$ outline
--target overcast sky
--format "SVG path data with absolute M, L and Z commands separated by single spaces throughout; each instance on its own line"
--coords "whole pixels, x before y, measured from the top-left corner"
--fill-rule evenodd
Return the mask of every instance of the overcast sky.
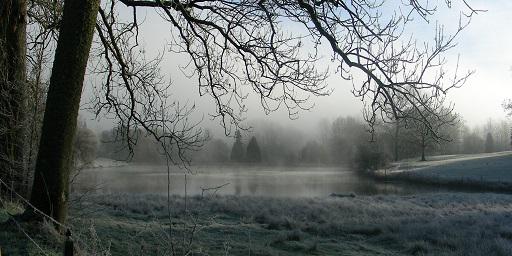
M 485 9 L 489 11 L 475 16 L 470 25 L 463 33 L 459 39 L 459 45 L 454 51 L 460 53 L 461 60 L 467 68 L 477 71 L 463 88 L 457 89 L 450 93 L 450 97 L 456 105 L 456 110 L 463 115 L 470 124 L 476 124 L 484 122 L 489 118 L 501 119 L 506 117 L 501 105 L 506 98 L 512 98 L 512 33 L 506 32 L 512 28 L 512 1 L 506 0 L 492 1 L 471 1 L 476 8 Z
M 449 63 L 454 64 L 459 54 L 461 62 L 461 70 L 475 70 L 476 72 L 468 81 L 464 87 L 449 92 L 448 99 L 455 104 L 455 110 L 461 114 L 470 126 L 484 124 L 489 118 L 502 119 L 506 117 L 501 105 L 505 99 L 512 98 L 512 33 L 508 33 L 512 27 L 512 0 L 478 1 L 470 0 L 471 5 L 478 9 L 484 9 L 488 11 L 474 16 L 471 23 L 457 40 L 458 46 L 450 51 Z M 321 119 L 332 119 L 338 116 L 361 116 L 362 103 L 351 94 L 352 84 L 334 75 L 328 79 L 329 86 L 334 90 L 330 96 L 311 99 L 315 106 L 312 110 L 301 113 L 298 120 L 289 120 L 284 109 L 266 116 L 256 100 L 248 99 L 248 110 L 247 119 L 267 119 L 307 130 L 314 129 Z M 197 104 L 198 108 L 196 115 L 208 118 L 208 114 L 212 107 L 211 99 L 206 96 L 199 98 L 195 79 L 186 79 L 182 72 L 176 69 L 176 65 L 181 59 L 168 53 L 162 70 L 170 75 L 174 84 L 174 94 Z M 143 44 L 148 50 L 162 49 L 171 36 L 167 33 L 169 25 L 161 20 L 150 11 L 139 11 L 139 17 L 145 16 L 145 22 L 142 28 L 142 36 Z M 436 16 L 439 22 L 449 27 L 458 23 L 457 8 L 447 11 L 443 11 Z M 90 127 L 101 130 L 109 125 L 109 121 L 91 121 L 91 115 L 82 112 L 81 115 L 87 119 Z M 414 33 L 424 36 L 433 34 L 432 23 L 414 27 Z M 90 84 L 86 84 L 84 99 L 90 96 Z M 211 126 L 213 122 L 205 121 L 205 126 Z

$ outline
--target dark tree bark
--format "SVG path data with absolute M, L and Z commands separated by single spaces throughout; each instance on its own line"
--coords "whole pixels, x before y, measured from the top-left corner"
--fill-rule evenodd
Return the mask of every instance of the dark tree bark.
M 27 176 L 24 158 L 24 152 L 26 144 L 25 124 L 26 84 L 26 69 L 25 65 L 26 47 L 26 19 L 27 5 L 25 0 L 2 0 L 0 3 L 0 178 L 19 193 L 23 194 L 27 193 L 26 185 Z
M 426 147 L 426 140 L 425 135 L 422 135 L 421 146 L 422 153 L 421 157 L 421 161 L 426 161 L 425 153 Z
M 395 125 L 395 134 L 394 141 L 394 160 L 395 162 L 399 160 L 398 152 L 399 140 L 399 120 L 396 120 Z
M 38 209 L 60 222 L 64 222 L 67 216 L 69 177 L 73 153 L 72 148 L 76 128 L 77 118 L 85 73 L 94 32 L 100 0 L 65 0 L 60 32 L 56 50 L 48 94 L 36 167 L 31 202 Z

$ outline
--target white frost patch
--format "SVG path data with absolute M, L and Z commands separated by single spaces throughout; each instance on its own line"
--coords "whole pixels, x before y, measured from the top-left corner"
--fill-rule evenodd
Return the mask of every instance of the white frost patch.
M 120 167 L 128 165 L 128 163 L 124 161 L 119 161 L 111 159 L 103 158 L 96 158 L 92 163 L 87 166 L 89 168 L 105 168 L 116 167 Z
M 395 174 L 400 173 L 432 180 L 447 181 L 457 181 L 477 183 L 488 184 L 494 183 L 503 185 L 512 184 L 512 151 L 501 152 L 485 154 L 465 155 L 456 155 L 431 157 L 431 160 L 422 162 L 409 160 L 395 163 L 393 167 L 386 172 L 389 174 Z
M 265 227 L 272 227 L 279 230 L 299 230 L 321 238 L 341 239 L 340 242 L 352 239 L 384 249 L 400 255 L 512 255 L 512 196 L 503 194 L 483 193 L 433 193 L 410 196 L 362 196 L 338 198 L 292 199 L 223 196 L 206 198 L 196 197 L 189 197 L 187 203 L 189 213 L 206 218 L 222 215 L 229 215 L 243 221 L 251 220 Z M 104 211 L 117 216 L 127 216 L 134 214 L 152 213 L 156 216 L 166 216 L 166 198 L 162 196 L 144 195 L 113 194 L 91 198 L 96 204 L 105 207 Z M 171 197 L 171 210 L 173 216 L 183 216 L 184 212 L 184 197 Z

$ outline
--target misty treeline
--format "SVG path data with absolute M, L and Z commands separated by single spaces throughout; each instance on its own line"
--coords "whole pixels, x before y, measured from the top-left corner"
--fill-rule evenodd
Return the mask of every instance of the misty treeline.
M 396 131 L 396 123 L 382 123 L 376 126 L 374 134 L 369 134 L 367 123 L 354 117 L 339 117 L 333 120 L 324 119 L 318 122 L 315 130 L 307 131 L 265 120 L 251 121 L 251 130 L 235 132 L 234 137 L 216 137 L 212 135 L 201 149 L 187 153 L 193 164 L 258 163 L 276 165 L 314 164 L 331 165 L 349 165 L 361 168 L 378 168 L 394 160 L 413 158 L 421 159 L 423 152 L 427 157 L 439 155 L 486 153 L 511 150 L 511 126 L 507 120 L 489 120 L 484 124 L 472 127 L 459 120 L 448 125 L 442 126 L 437 132 L 443 137 L 437 140 L 431 137 L 425 138 L 419 129 L 411 123 L 399 122 L 398 137 Z M 123 140 L 116 140 L 116 129 L 107 130 L 93 137 L 85 125 L 80 125 L 77 148 L 82 148 L 81 143 L 86 142 L 90 155 L 97 153 L 98 157 L 137 163 L 165 163 L 165 157 L 162 153 L 159 144 L 149 136 L 139 136 L 137 143 L 131 153 Z M 97 149 L 91 146 L 95 145 L 91 140 L 97 140 Z M 250 144 L 256 144 L 258 154 L 254 152 L 254 147 Z M 425 146 L 421 143 L 425 139 Z M 395 144 L 398 145 L 395 153 Z

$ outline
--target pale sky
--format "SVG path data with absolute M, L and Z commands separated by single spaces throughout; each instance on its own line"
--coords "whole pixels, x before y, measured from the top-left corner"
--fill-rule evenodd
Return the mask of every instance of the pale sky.
M 488 11 L 475 16 L 470 25 L 463 33 L 459 39 L 459 47 L 454 50 L 460 53 L 462 61 L 467 68 L 477 71 L 464 87 L 453 91 L 449 96 L 456 105 L 456 110 L 471 124 L 483 123 L 489 118 L 497 119 L 507 117 L 501 105 L 506 98 L 512 98 L 512 35 L 509 31 L 512 26 L 512 1 L 506 0 L 496 1 L 472 1 L 477 8 L 489 10 Z
M 509 32 L 512 27 L 512 1 L 508 0 L 480 1 L 470 0 L 471 5 L 478 9 L 484 9 L 488 11 L 474 16 L 470 26 L 457 38 L 458 46 L 450 51 L 449 63 L 453 66 L 460 54 L 460 70 L 475 70 L 476 72 L 462 88 L 451 90 L 447 99 L 455 104 L 455 110 L 460 113 L 470 126 L 484 124 L 489 118 L 496 119 L 504 119 L 506 115 L 501 105 L 505 99 L 512 98 L 512 33 Z M 343 80 L 334 73 L 328 80 L 329 87 L 334 89 L 333 95 L 311 99 L 315 106 L 312 110 L 301 113 L 298 120 L 289 120 L 284 109 L 266 116 L 257 101 L 249 99 L 247 103 L 249 110 L 247 114 L 247 119 L 268 119 L 298 128 L 307 130 L 314 129 L 321 119 L 331 119 L 341 116 L 352 116 L 361 117 L 362 103 L 350 93 L 352 87 L 351 82 Z M 208 120 L 208 114 L 213 105 L 209 96 L 199 97 L 195 79 L 188 79 L 175 67 L 180 60 L 179 56 L 167 54 L 163 68 L 164 72 L 170 75 L 175 86 L 173 93 L 181 98 L 196 103 L 198 107 L 197 116 L 203 115 Z M 169 24 L 160 21 L 160 18 L 149 11 L 143 12 L 139 11 L 139 17 L 147 16 L 141 32 L 143 44 L 148 50 L 161 49 L 169 39 Z M 456 26 L 458 19 L 455 8 L 448 11 L 443 11 L 435 17 L 443 24 Z M 81 113 L 88 121 L 89 126 L 98 130 L 104 129 L 110 123 L 106 121 L 90 121 L 92 115 Z M 430 23 L 418 27 L 414 33 L 423 36 L 432 34 Z M 90 84 L 86 84 L 83 100 L 90 95 Z M 213 124 L 206 119 L 205 127 Z

